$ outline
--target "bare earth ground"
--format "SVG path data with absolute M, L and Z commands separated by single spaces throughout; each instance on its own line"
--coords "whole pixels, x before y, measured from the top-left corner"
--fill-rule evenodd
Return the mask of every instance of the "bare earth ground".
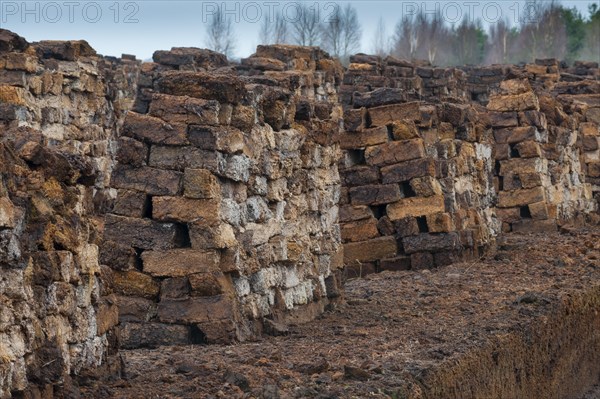
M 495 257 L 477 262 L 457 264 L 431 271 L 387 272 L 347 282 L 345 301 L 312 323 L 291 327 L 288 336 L 266 337 L 261 341 L 228 346 L 194 346 L 122 351 L 124 373 L 122 379 L 104 383 L 96 382 L 84 388 L 83 397 L 110 398 L 387 398 L 418 397 L 422 384 L 432 371 L 446 364 L 456 364 L 467 354 L 515 331 L 525 330 L 533 321 L 546 320 L 560 302 L 581 292 L 600 289 L 600 228 L 562 229 L 561 233 L 530 235 L 510 235 L 500 240 Z M 599 386 L 584 399 L 600 398 Z
M 596 399 L 600 398 L 600 385 L 597 385 L 585 395 L 582 399 Z

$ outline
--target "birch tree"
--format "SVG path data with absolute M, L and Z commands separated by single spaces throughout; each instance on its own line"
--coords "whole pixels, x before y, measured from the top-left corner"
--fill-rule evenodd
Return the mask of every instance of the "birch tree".
M 437 11 L 431 17 L 422 12 L 414 15 L 404 17 L 396 26 L 394 37 L 393 54 L 401 58 L 412 59 L 424 59 L 434 64 L 443 58 L 439 56 L 442 52 L 447 51 L 450 43 L 451 35 L 449 28 L 445 25 L 441 12 Z
M 479 64 L 483 61 L 486 41 L 486 35 L 484 31 L 480 20 L 471 21 L 465 17 L 453 33 L 454 51 L 453 53 L 456 59 L 456 65 L 464 65 L 468 64 L 472 65 Z
M 516 31 L 510 28 L 508 20 L 502 19 L 496 23 L 491 25 L 489 31 L 489 35 L 487 45 L 486 57 L 485 62 L 489 64 L 500 63 L 509 63 L 510 50 L 515 36 L 516 36 Z
M 374 54 L 381 56 L 385 56 L 389 51 L 388 41 L 386 28 L 385 23 L 382 17 L 380 17 L 377 25 L 372 44 L 372 50 Z

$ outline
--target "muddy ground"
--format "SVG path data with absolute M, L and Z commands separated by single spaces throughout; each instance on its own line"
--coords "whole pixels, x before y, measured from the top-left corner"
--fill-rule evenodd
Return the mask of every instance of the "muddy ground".
M 345 300 L 313 322 L 290 327 L 288 335 L 264 337 L 261 341 L 227 346 L 194 346 L 122 351 L 123 377 L 106 383 L 94 382 L 83 388 L 83 396 L 101 398 L 402 398 L 434 397 L 431 380 L 443 384 L 448 380 L 440 370 L 454 370 L 467 359 L 473 359 L 493 342 L 515 342 L 501 340 L 552 323 L 553 317 L 569 299 L 591 292 L 600 292 L 600 227 L 578 229 L 562 229 L 560 233 L 529 235 L 509 235 L 499 240 L 497 253 L 493 257 L 475 262 L 457 264 L 431 271 L 387 272 L 347 282 Z M 580 370 L 581 380 L 574 382 L 567 396 L 579 397 L 600 379 L 600 374 L 584 364 Z M 523 353 L 525 369 L 514 371 L 532 379 L 531 386 L 544 386 L 534 365 L 528 366 L 528 357 L 538 355 Z M 490 388 L 490 397 L 503 397 L 498 388 Z M 585 399 L 600 397 L 597 386 Z M 586 344 L 590 352 L 593 357 L 600 349 Z M 583 335 L 595 334 L 600 344 L 599 332 L 592 329 Z M 456 398 L 462 396 L 458 389 L 452 388 Z M 465 377 L 455 373 L 457 379 Z

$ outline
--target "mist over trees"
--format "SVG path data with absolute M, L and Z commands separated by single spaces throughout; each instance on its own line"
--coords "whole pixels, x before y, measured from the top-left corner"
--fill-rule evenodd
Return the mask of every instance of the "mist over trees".
M 448 39 L 450 30 L 445 24 L 441 13 L 435 13 L 432 17 L 422 12 L 416 14 L 404 17 L 396 26 L 393 41 L 393 45 L 392 54 L 404 59 L 423 59 L 428 61 L 433 64 L 438 64 L 440 59 L 447 57 L 448 53 Z
M 399 21 L 395 29 L 391 54 L 401 58 L 427 60 L 433 64 L 445 66 L 451 65 L 531 62 L 537 58 L 555 58 L 568 61 L 583 60 L 600 61 L 600 11 L 596 2 L 589 6 L 589 17 L 585 19 L 577 9 L 564 7 L 557 2 L 534 1 L 529 8 L 531 12 L 523 17 L 517 26 L 511 28 L 506 18 L 490 25 L 486 32 L 481 20 L 465 17 L 459 24 L 446 24 L 440 12 L 424 14 L 422 12 Z
M 539 2 L 537 6 L 539 17 L 534 16 L 527 21 L 527 16 L 525 16 L 526 20 L 521 26 L 520 33 L 516 39 L 516 46 L 513 46 L 513 51 L 518 59 L 528 59 L 528 52 L 531 59 L 540 58 L 564 58 L 567 49 L 566 25 L 563 19 L 563 9 L 555 3 L 550 4 Z
M 555 1 L 535 0 L 528 3 L 527 12 L 517 21 L 511 24 L 506 18 L 485 26 L 482 21 L 467 15 L 461 20 L 452 24 L 445 20 L 440 10 L 436 12 L 419 12 L 403 17 L 389 33 L 382 18 L 379 19 L 367 50 L 372 53 L 383 56 L 389 54 L 409 60 L 420 59 L 441 66 L 473 64 L 511 63 L 530 62 L 537 58 L 555 58 L 568 61 L 583 60 L 600 61 L 600 10 L 596 2 L 589 5 L 589 15 L 585 17 L 575 8 L 568 8 Z M 277 14 L 263 21 L 259 35 L 261 44 L 286 43 L 311 46 L 320 46 L 346 64 L 350 55 L 360 51 L 362 31 L 356 9 L 349 2 L 344 6 L 331 2 L 335 7 L 324 12 L 312 3 L 300 3 L 293 17 Z M 225 22 L 224 27 L 219 25 L 217 30 L 228 32 L 232 27 Z
M 532 15 L 524 15 L 518 26 L 511 27 L 505 18 L 491 25 L 486 32 L 480 20 L 474 20 L 466 16 L 460 23 L 452 25 L 443 22 L 441 12 L 425 14 L 421 13 L 402 19 L 396 26 L 391 54 L 404 59 L 423 59 L 437 65 L 452 65 L 530 62 L 537 58 L 556 58 L 561 60 L 572 61 L 581 59 L 599 61 L 600 53 L 600 12 L 596 3 L 589 6 L 590 16 L 586 19 L 574 8 L 566 8 L 555 2 L 536 1 L 532 3 Z
M 372 53 L 376 55 L 383 56 L 390 52 L 390 47 L 389 43 L 392 39 L 388 37 L 385 22 L 381 16 L 378 21 L 378 22 L 372 44 Z
M 580 13 L 575 10 L 564 10 L 563 15 L 567 28 L 567 59 L 572 60 L 577 59 L 592 60 L 600 62 L 600 8 L 597 2 L 588 6 L 588 10 L 590 15 L 588 20 L 583 20 Z
M 545 2 L 539 1 L 535 3 L 537 7 L 536 18 L 526 18 L 521 22 L 520 29 L 514 29 L 509 38 L 509 44 L 507 58 L 507 62 L 523 62 L 530 61 L 536 58 L 555 58 L 568 61 L 583 60 L 600 61 L 600 11 L 597 4 L 589 4 L 589 16 L 586 20 L 576 8 L 566 8 L 556 2 Z
M 501 19 L 497 23 L 490 26 L 489 35 L 486 42 L 485 59 L 484 64 L 505 63 L 509 63 L 509 52 L 515 39 L 518 35 L 517 29 L 510 29 L 509 22 L 505 19 Z
M 462 65 L 471 64 L 479 64 L 483 62 L 486 42 L 486 35 L 482 27 L 481 21 L 469 21 L 468 19 L 464 19 L 455 30 L 454 40 L 451 41 L 453 52 L 456 58 L 458 64 Z

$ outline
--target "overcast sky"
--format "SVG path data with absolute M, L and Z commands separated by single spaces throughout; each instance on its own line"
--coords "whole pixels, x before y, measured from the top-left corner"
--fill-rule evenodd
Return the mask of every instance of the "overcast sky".
M 153 52 L 179 46 L 206 47 L 206 21 L 218 6 L 233 19 L 236 36 L 236 57 L 246 57 L 253 53 L 258 43 L 258 34 L 262 20 L 269 17 L 275 11 L 282 11 L 289 21 L 297 18 L 299 1 L 191 1 L 157 1 L 149 0 L 127 1 L 104 0 L 88 1 L 63 0 L 53 1 L 10 1 L 0 0 L 0 27 L 14 31 L 31 41 L 50 39 L 62 40 L 75 39 L 85 39 L 101 54 L 119 56 L 123 53 L 133 54 L 142 59 L 151 58 Z M 514 23 L 516 18 L 535 15 L 533 3 L 522 0 L 507 0 L 421 1 L 374 0 L 370 1 L 349 1 L 357 9 L 363 33 L 361 51 L 367 52 L 371 51 L 375 29 L 381 17 L 390 36 L 395 25 L 401 17 L 419 10 L 430 12 L 438 8 L 449 23 L 467 16 L 481 19 L 486 27 L 503 17 Z M 325 21 L 337 5 L 346 5 L 348 1 L 303 1 L 318 10 L 321 20 Z M 587 16 L 587 7 L 595 0 L 564 0 L 560 3 L 568 7 L 575 7 Z

